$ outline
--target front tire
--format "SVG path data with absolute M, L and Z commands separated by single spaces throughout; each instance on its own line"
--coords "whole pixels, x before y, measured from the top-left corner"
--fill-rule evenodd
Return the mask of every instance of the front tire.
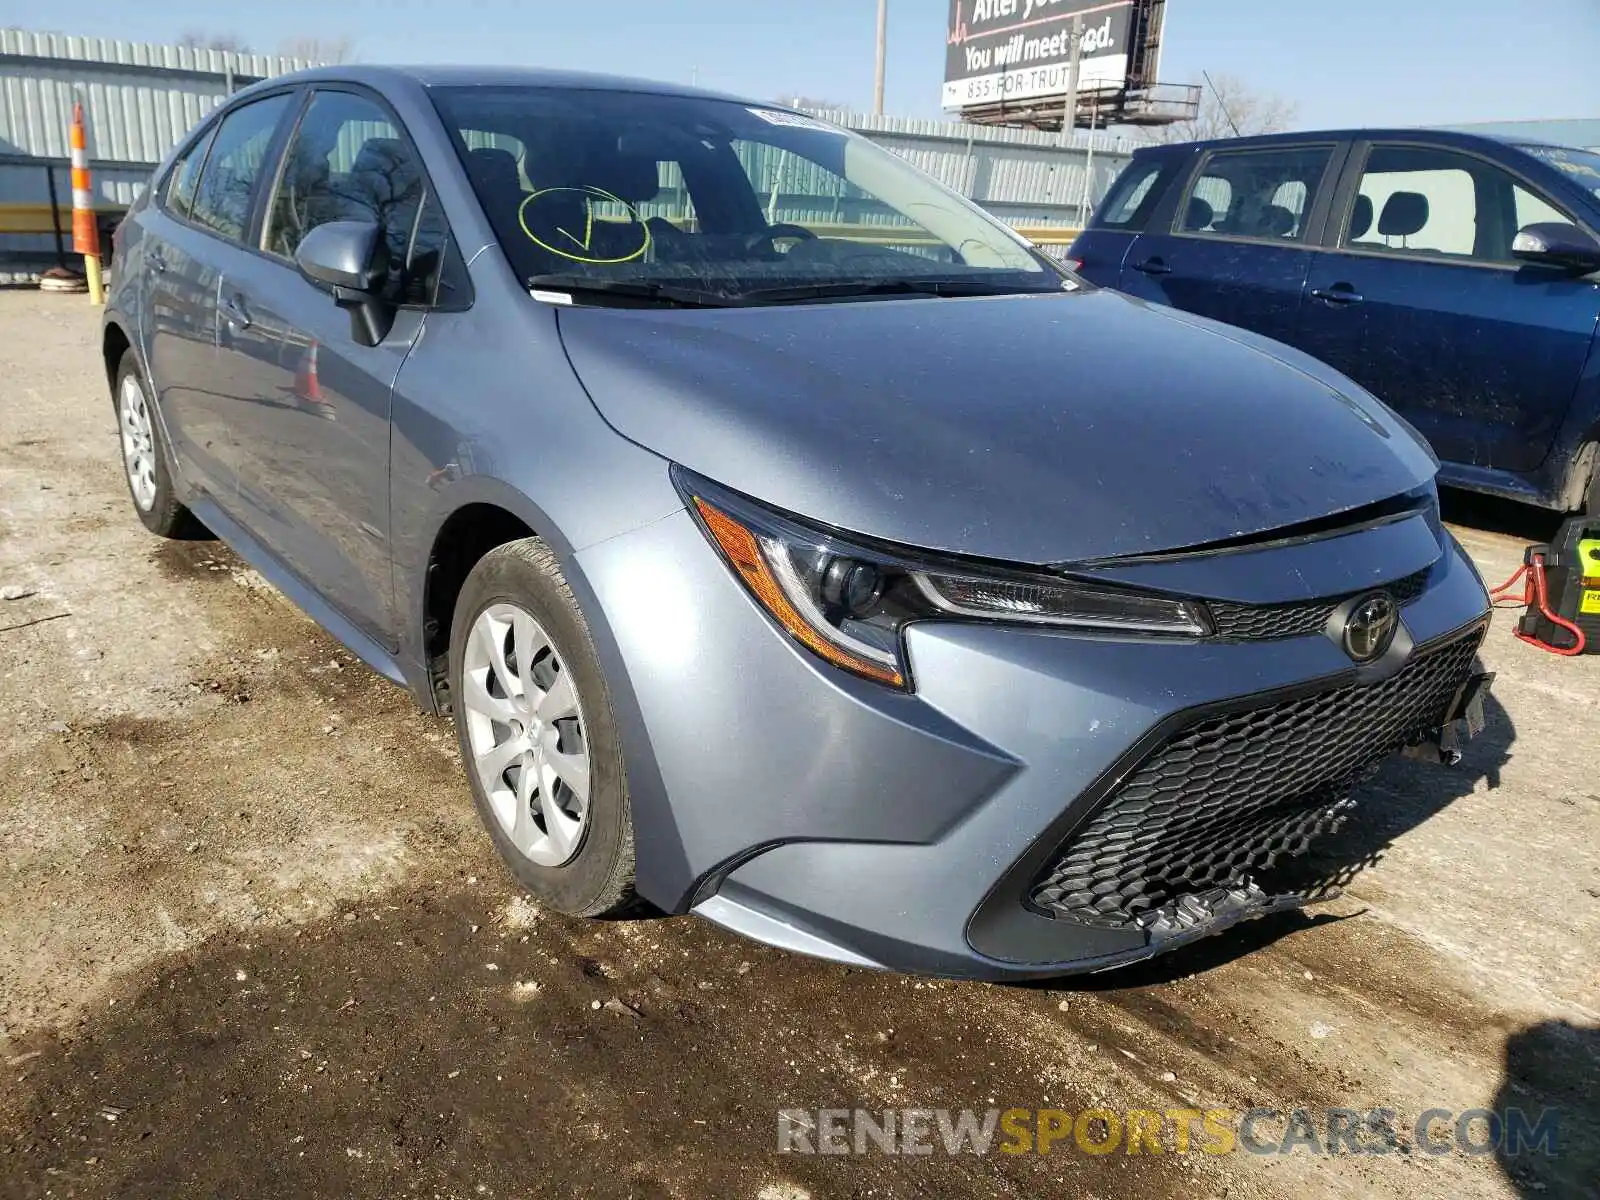
M 170 470 L 166 445 L 134 354 L 129 350 L 123 354 L 117 373 L 114 398 L 125 477 L 136 512 L 147 529 L 160 536 L 177 539 L 199 536 L 204 530 L 187 508 L 177 500 Z
M 503 860 L 519 882 L 546 905 L 573 916 L 619 914 L 633 905 L 634 853 L 633 829 L 619 737 L 608 688 L 585 620 L 550 549 L 540 538 L 529 538 L 503 545 L 485 555 L 467 576 L 455 608 L 450 645 L 450 687 L 462 760 L 479 814 Z

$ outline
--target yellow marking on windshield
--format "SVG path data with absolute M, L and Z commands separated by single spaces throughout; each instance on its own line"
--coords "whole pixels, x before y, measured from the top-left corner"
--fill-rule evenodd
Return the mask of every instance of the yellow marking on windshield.
M 586 225 L 582 240 L 564 228 L 557 225 L 557 232 L 561 233 L 570 239 L 583 250 L 588 250 L 592 242 L 594 222 L 594 216 L 592 200 L 586 196 L 585 201 Z
M 632 261 L 643 257 L 649 250 L 652 240 L 651 232 L 632 204 L 605 189 L 586 185 L 573 187 L 554 187 L 537 190 L 525 198 L 519 208 L 519 224 L 526 237 L 536 245 L 552 254 L 570 261 L 591 265 L 610 265 Z M 555 245 L 543 239 L 530 228 L 528 217 L 530 207 L 537 203 L 547 203 L 551 197 L 563 193 L 575 194 L 583 200 L 586 218 L 582 239 L 564 226 L 555 225 L 555 231 L 577 248 L 576 252 L 565 244 Z M 640 241 L 637 247 L 624 254 L 603 257 L 592 254 L 596 220 L 593 204 L 597 201 L 619 205 L 627 215 L 626 221 L 608 223 L 618 227 L 637 229 Z

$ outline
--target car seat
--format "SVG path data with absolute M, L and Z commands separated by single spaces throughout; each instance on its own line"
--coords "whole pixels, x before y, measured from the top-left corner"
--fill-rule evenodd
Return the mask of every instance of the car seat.
M 1406 191 L 1397 191 L 1388 198 L 1379 217 L 1378 233 L 1386 238 L 1398 236 L 1404 249 L 1408 237 L 1417 234 L 1426 226 L 1429 216 L 1429 203 L 1425 194 Z

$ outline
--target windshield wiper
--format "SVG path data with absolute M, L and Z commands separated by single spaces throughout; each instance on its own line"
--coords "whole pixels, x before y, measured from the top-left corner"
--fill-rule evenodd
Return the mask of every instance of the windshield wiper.
M 526 282 L 530 290 L 547 290 L 575 296 L 615 297 L 673 306 L 694 307 L 725 307 L 731 302 L 726 295 L 712 291 L 676 285 L 636 280 L 615 280 L 575 274 L 543 274 L 530 277 Z
M 780 303 L 861 296 L 907 295 L 952 297 L 1053 292 L 1058 289 L 1051 287 L 1023 287 L 991 280 L 969 279 L 900 277 L 888 279 L 847 281 L 744 290 L 730 297 L 734 303 Z

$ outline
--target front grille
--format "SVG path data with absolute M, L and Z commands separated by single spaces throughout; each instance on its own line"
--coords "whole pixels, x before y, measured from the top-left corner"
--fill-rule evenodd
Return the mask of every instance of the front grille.
M 1483 634 L 1482 630 L 1418 655 L 1396 675 L 1374 684 L 1349 686 L 1199 719 L 1174 733 L 1129 773 L 1070 838 L 1030 890 L 1029 901 L 1044 913 L 1106 927 L 1146 924 L 1179 900 L 1217 891 L 1259 888 L 1262 875 L 1284 858 L 1303 853 L 1314 838 L 1339 826 L 1354 805 L 1349 793 L 1391 755 L 1440 726 L 1470 669 Z
M 1375 590 L 1387 590 L 1402 607 L 1417 599 L 1426 588 L 1430 567 L 1383 587 L 1331 598 L 1271 605 L 1255 605 L 1216 601 L 1207 602 L 1216 636 L 1229 641 L 1273 640 L 1307 635 L 1322 631 L 1336 608 L 1348 600 Z

